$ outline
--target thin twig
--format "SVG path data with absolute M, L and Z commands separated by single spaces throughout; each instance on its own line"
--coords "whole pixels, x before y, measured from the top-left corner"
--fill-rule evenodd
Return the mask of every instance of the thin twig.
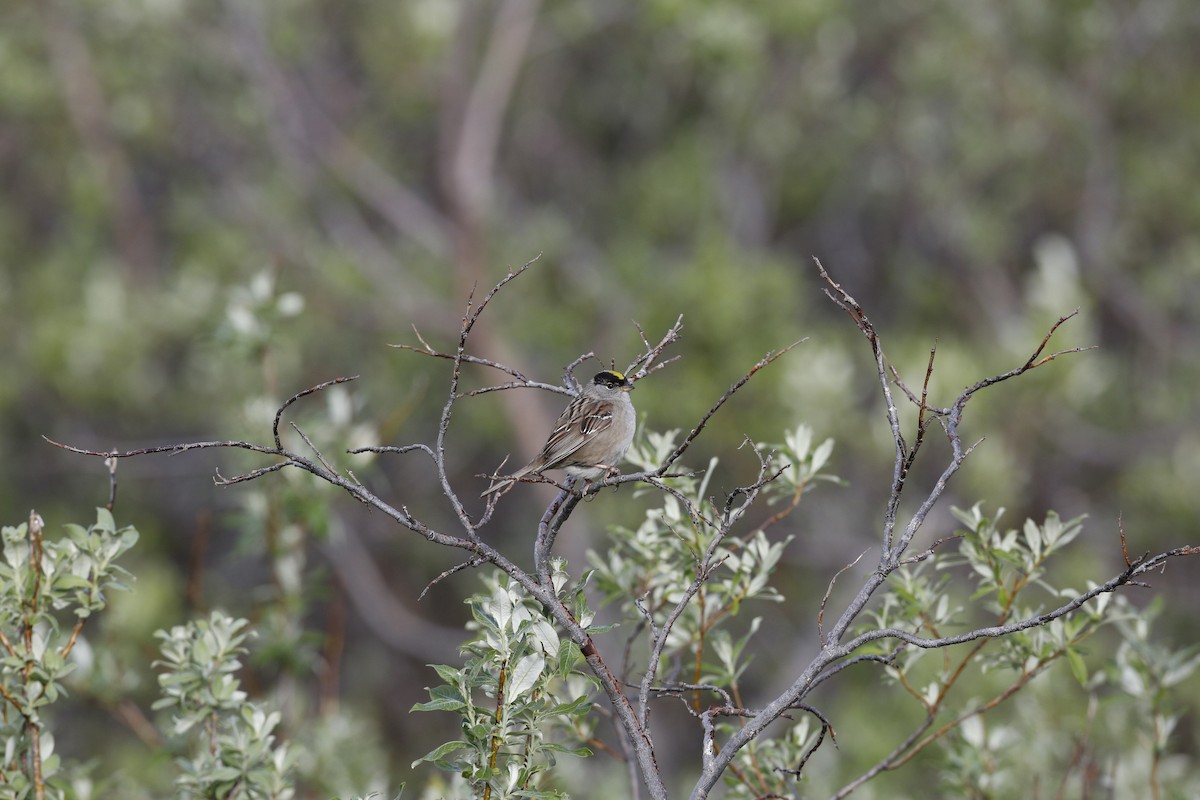
M 655 346 L 650 344 L 641 325 L 635 322 L 640 337 L 645 348 L 644 352 L 627 366 L 626 373 L 631 376 L 631 380 L 639 380 L 654 372 L 679 358 L 675 356 L 657 364 L 655 362 L 667 347 L 679 340 L 683 317 L 682 313 L 677 318 L 675 322 Z
M 776 768 L 781 772 L 799 778 L 805 766 L 812 756 L 823 743 L 827 734 L 836 747 L 836 735 L 833 725 L 825 715 L 814 707 L 801 703 L 797 703 L 792 707 L 806 711 L 816 717 L 821 723 L 820 731 L 816 740 L 805 752 L 795 768 Z
M 1133 565 L 1128 554 L 1126 535 L 1123 526 L 1123 521 L 1122 514 L 1119 512 L 1118 519 L 1118 527 L 1123 558 L 1127 568 Z
M 208 449 L 239 448 L 270 455 L 281 455 L 280 449 L 268 446 L 258 445 L 243 441 L 228 440 L 224 441 L 205 441 L 149 447 L 125 451 L 98 451 L 60 443 L 43 435 L 43 440 L 52 445 L 69 452 L 96 457 L 120 459 L 160 453 L 168 453 L 173 455 L 193 450 Z
M 826 591 L 820 604 L 817 619 L 819 641 L 825 642 L 823 627 L 823 618 L 824 612 L 836 581 L 842 574 L 855 566 L 871 549 L 866 549 L 852 561 L 846 564 L 837 571 L 828 582 Z
M 586 353 L 582 354 L 564 367 L 563 376 L 563 383 L 569 394 L 576 395 L 582 390 L 579 380 L 575 376 L 575 369 L 588 359 L 596 357 L 593 351 L 589 351 Z M 564 387 L 555 387 L 559 389 Z
M 110 489 L 108 500 L 106 504 L 107 510 L 111 512 L 114 510 L 117 494 L 117 471 L 118 459 L 114 457 L 106 458 L 104 464 L 108 469 Z
M 918 554 L 906 558 L 898 562 L 898 565 L 905 565 L 922 562 L 932 556 L 937 548 L 942 545 L 949 542 L 959 540 L 964 537 L 960 534 L 939 538 L 926 550 Z
M 320 451 L 311 440 L 299 427 L 295 422 L 288 423 L 298 435 L 299 434 L 304 441 L 309 447 L 323 467 L 332 474 L 337 474 L 337 470 L 329 464 Z
M 222 476 L 219 469 L 215 470 L 214 480 L 214 484 L 218 486 L 228 486 L 257 479 L 265 475 L 282 469 L 288 466 L 295 465 L 290 461 L 283 461 L 264 467 L 259 468 L 235 476 L 231 478 L 226 478 Z
M 788 345 L 780 350 L 768 353 L 754 365 L 725 392 L 703 416 L 671 454 L 667 457 L 659 468 L 653 474 L 660 477 L 683 455 L 691 444 L 700 434 L 711 419 L 730 398 L 740 389 L 759 371 L 772 363 L 802 343 L 809 341 L 806 337 Z
M 287 400 L 278 408 L 274 418 L 272 429 L 274 444 L 277 449 L 282 448 L 279 430 L 280 421 L 285 410 L 301 398 L 323 390 L 331 386 L 356 380 L 360 377 L 356 375 L 347 377 L 341 377 L 330 380 L 309 388 L 297 393 Z
M 571 397 L 575 394 L 568 388 L 538 381 L 515 381 L 473 389 L 459 394 L 459 398 L 478 396 L 499 391 L 506 391 L 516 389 L 535 389 L 552 392 Z
M 418 596 L 418 601 L 422 600 L 429 591 L 438 583 L 456 573 L 465 569 L 473 568 L 483 563 L 486 559 L 476 556 L 452 567 L 445 570 L 440 574 L 428 583 Z
M 720 695 L 724 701 L 726 707 L 735 707 L 736 705 L 728 691 L 723 687 L 713 684 L 702 684 L 673 681 L 646 688 L 648 692 L 661 696 L 681 696 L 687 693 L 705 691 Z M 642 691 L 645 685 L 632 687 Z M 685 707 L 690 708 L 685 701 Z
M 975 445 L 964 445 L 958 428 L 968 400 L 984 388 L 1019 375 L 1063 355 L 1089 349 L 1072 348 L 1043 355 L 1052 335 L 1071 315 L 1058 319 L 1026 362 L 1012 370 L 980 381 L 962 391 L 944 415 L 928 405 L 927 388 L 921 401 L 901 384 L 906 394 L 941 422 L 952 447 L 952 456 L 899 535 L 895 535 L 899 507 L 911 461 L 892 394 L 889 367 L 880 339 L 861 305 L 815 260 L 826 286 L 825 293 L 848 314 L 867 339 L 874 358 L 879 388 L 886 402 L 888 422 L 895 446 L 893 477 L 883 525 L 883 544 L 878 567 L 873 571 L 823 639 L 822 649 L 787 689 L 752 717 L 717 752 L 712 725 L 707 721 L 704 728 L 702 773 L 690 796 L 695 800 L 706 798 L 740 748 L 761 734 L 765 727 L 783 714 L 792 703 L 799 702 L 834 664 L 851 656 L 862 645 L 887 637 L 922 647 L 939 647 L 976 638 L 1001 636 L 1048 622 L 1069 613 L 1097 594 L 1138 582 L 1135 577 L 1173 557 L 1200 552 L 1200 548 L 1182 548 L 1136 562 L 1118 577 L 1052 612 L 1009 625 L 980 629 L 955 637 L 929 638 L 894 629 L 868 631 L 843 644 L 838 644 L 880 586 L 900 564 L 911 541 Z M 918 438 L 930 419 L 919 414 Z M 931 362 L 926 369 L 926 387 L 932 370 Z
M 378 454 L 403 454 L 419 450 L 423 452 L 432 458 L 435 458 L 433 451 L 428 445 L 421 443 L 417 443 L 404 446 L 365 446 L 346 450 L 347 454 L 377 453 Z

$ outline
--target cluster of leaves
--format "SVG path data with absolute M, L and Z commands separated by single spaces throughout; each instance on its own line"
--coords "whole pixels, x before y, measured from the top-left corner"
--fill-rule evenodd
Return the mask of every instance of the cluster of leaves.
M 96 766 L 63 759 L 56 750 L 52 706 L 66 695 L 64 684 L 80 664 L 94 655 L 83 634 L 86 623 L 107 606 L 107 592 L 129 589 L 133 576 L 116 562 L 136 544 L 140 534 L 131 526 L 118 528 L 109 509 L 98 508 L 95 523 L 87 527 L 68 523 L 60 539 L 46 538 L 42 518 L 33 512 L 29 523 L 2 528 L 3 557 L 0 564 L 0 738 L 4 760 L 0 765 L 0 800 L 83 800 L 94 795 L 97 783 L 86 774 Z M 174 709 L 171 732 L 178 736 L 192 734 L 191 757 L 180 759 L 177 784 L 183 797 L 236 797 L 283 800 L 294 796 L 296 748 L 275 741 L 281 715 L 249 700 L 238 679 L 250 623 L 214 611 L 209 617 L 156 634 L 161 641 L 161 698 L 154 707 Z M 101 784 L 115 776 L 103 775 Z
M 559 798 L 567 795 L 544 786 L 558 754 L 591 755 L 586 743 L 593 739 L 595 719 L 589 715 L 596 687 L 595 678 L 580 669 L 584 658 L 576 643 L 561 639 L 540 605 L 500 572 L 487 577 L 488 592 L 469 598 L 475 636 L 461 648 L 466 658 L 462 667 L 434 666 L 443 683 L 429 689 L 431 701 L 415 705 L 413 711 L 444 711 L 460 714 L 462 738 L 446 742 L 414 763 L 429 762 L 458 776 L 457 788 L 481 798 Z M 576 617 L 587 628 L 592 622 L 581 587 L 566 592 L 568 580 L 563 560 L 554 559 L 552 579 L 559 597 L 574 603 Z
M 1195 673 L 1200 663 L 1196 646 L 1177 648 L 1152 639 L 1153 623 L 1162 608 L 1159 602 L 1138 610 L 1123 595 L 1113 596 L 1102 620 L 1121 638 L 1114 655 L 1081 680 L 1079 724 L 1065 732 L 1058 704 L 1064 691 L 1051 678 L 1034 683 L 1014 699 L 1019 706 L 1009 719 L 970 715 L 945 737 L 940 757 L 942 782 L 947 793 L 957 796 L 1027 796 L 1041 784 L 1058 792 L 1057 796 L 1086 796 L 1099 791 L 1115 797 L 1194 797 L 1200 795 L 1200 773 L 1195 755 L 1170 750 L 1179 717 L 1177 686 Z M 1079 679 L 1082 672 L 1072 659 L 1072 673 Z
M 733 534 L 735 495 L 721 503 L 709 494 L 709 485 L 717 464 L 715 458 L 701 474 L 666 479 L 661 505 L 649 508 L 639 528 L 614 527 L 606 553 L 590 553 L 596 585 L 604 591 L 606 601 L 619 604 L 622 621 L 632 630 L 631 641 L 644 631 L 652 659 L 660 636 L 664 638 L 653 673 L 665 676 L 655 692 L 690 696 L 690 711 L 700 714 L 706 697 L 718 697 L 732 714 L 716 726 L 727 732 L 739 724 L 735 710 L 744 707 L 740 679 L 752 661 L 750 642 L 762 620 L 756 616 L 739 632 L 730 624 L 747 601 L 780 602 L 784 599 L 771 580 L 791 536 L 773 537 L 767 531 L 793 511 L 813 483 L 839 480 L 825 471 L 835 444 L 831 438 L 814 445 L 812 428 L 802 424 L 785 435 L 783 444 L 755 446 L 766 471 L 775 478 L 762 486 L 768 503 L 779 507 L 768 519 L 744 532 Z M 765 790 L 760 762 L 773 759 L 780 747 L 778 741 L 745 748 L 730 772 L 729 783 L 751 798 Z M 642 469 L 651 469 L 676 447 L 677 431 L 647 433 L 631 450 L 628 459 Z M 788 745 L 778 758 L 796 763 L 793 750 L 823 732 L 811 732 L 807 720 L 793 727 L 783 739 Z M 631 663 L 624 666 L 631 673 L 636 667 Z
M 731 622 L 750 600 L 781 601 L 772 577 L 790 537 L 771 537 L 768 530 L 790 513 L 815 481 L 837 480 L 826 472 L 834 443 L 814 444 L 811 428 L 800 426 L 779 445 L 757 445 L 760 480 L 720 501 L 709 495 L 716 462 L 702 472 L 666 477 L 638 528 L 613 528 L 606 554 L 588 553 L 593 568 L 574 581 L 563 558 L 550 560 L 553 594 L 591 636 L 619 627 L 628 631 L 621 681 L 645 697 L 679 697 L 707 730 L 733 734 L 749 711 L 742 699 L 742 677 L 750 666 L 758 618 L 737 630 Z M 995 638 L 983 637 L 934 651 L 909 643 L 889 647 L 872 638 L 856 658 L 882 664 L 887 681 L 912 698 L 925 715 L 910 736 L 874 767 L 833 795 L 842 798 L 882 772 L 899 768 L 928 747 L 944 763 L 943 784 L 958 796 L 982 796 L 1037 791 L 1025 766 L 1054 752 L 1044 736 L 984 716 L 1011 698 L 1035 695 L 1034 679 L 1062 660 L 1089 698 L 1093 716 L 1134 733 L 1141 749 L 1131 754 L 1090 731 L 1075 738 L 1071 755 L 1046 767 L 1083 783 L 1193 791 L 1193 759 L 1168 752 L 1179 719 L 1170 692 L 1200 667 L 1198 648 L 1178 650 L 1150 641 L 1155 608 L 1138 612 L 1123 596 L 1102 594 L 1072 614 Z M 545 609 L 511 578 L 498 571 L 486 577 L 487 591 L 470 598 L 472 639 L 463 646 L 464 665 L 435 667 L 441 682 L 415 710 L 452 712 L 461 718 L 461 735 L 420 758 L 452 774 L 445 793 L 485 798 L 566 798 L 554 784 L 555 759 L 562 754 L 585 756 L 601 746 L 593 700 L 598 685 L 578 644 L 561 638 Z M 60 763 L 44 712 L 62 693 L 62 679 L 75 666 L 69 658 L 89 617 L 105 607 L 105 591 L 125 587 L 129 575 L 115 562 L 138 541 L 134 528 L 117 528 L 110 512 L 101 508 L 92 527 L 68 526 L 62 540 L 47 541 L 36 514 L 27 525 L 4 528 L 0 573 L 0 691 L 5 755 L 0 774 L 0 800 L 84 798 L 67 780 L 78 765 Z M 173 710 L 171 732 L 186 742 L 177 783 L 181 796 L 288 800 L 296 795 L 298 746 L 279 742 L 280 714 L 248 699 L 238 677 L 251 633 L 248 621 L 214 611 L 207 618 L 156 633 L 161 643 L 159 709 Z M 897 630 L 932 640 L 1038 615 L 1080 593 L 1053 582 L 1049 566 L 1082 532 L 1082 517 L 1064 521 L 1051 511 L 1043 522 L 1005 530 L 978 506 L 953 512 L 962 524 L 957 551 L 942 553 L 937 545 L 897 568 L 858 631 Z M 830 721 L 817 709 L 797 702 L 792 724 L 775 736 L 761 736 L 738 752 L 725 777 L 731 798 L 794 797 L 803 768 L 833 731 Z M 629 454 L 634 464 L 649 468 L 674 450 L 678 433 L 646 433 Z M 736 499 L 759 491 L 778 510 L 747 531 L 734 530 L 745 509 Z M 1090 670 L 1085 642 L 1103 629 L 1118 637 L 1115 659 Z M 586 595 L 595 586 L 618 613 L 617 625 L 597 625 Z M 968 673 L 1001 680 L 984 695 L 959 699 Z M 1102 700 L 1124 697 L 1126 717 L 1112 723 L 1114 705 Z M 644 637 L 647 662 L 637 665 L 635 644 Z
M 772 541 L 765 529 L 794 509 L 806 487 L 816 480 L 835 480 L 822 472 L 832 450 L 832 439 L 813 449 L 811 428 L 802 426 L 787 436 L 785 445 L 760 448 L 770 453 L 780 477 L 766 486 L 769 500 L 788 502 L 786 507 L 765 524 L 733 537 L 724 522 L 730 509 L 708 495 L 709 484 L 718 460 L 712 459 L 704 473 L 665 479 L 670 491 L 662 494 L 662 504 L 648 509 L 638 528 L 614 527 L 605 553 L 589 552 L 595 582 L 609 602 L 619 603 L 622 618 L 638 631 L 648 624 L 654 631 L 664 627 L 675 605 L 691 590 L 696 596 L 670 624 L 663 656 L 669 659 L 686 651 L 692 659 L 688 682 L 712 683 L 735 689 L 737 677 L 746 665 L 738 660 L 746 640 L 735 643 L 721 624 L 737 614 L 747 600 L 782 601 L 782 597 L 769 580 L 791 536 Z M 631 449 L 627 459 L 642 469 L 653 469 L 676 447 L 679 431 L 647 432 Z
M 207 618 L 158 632 L 162 657 L 155 665 L 165 668 L 159 679 L 163 696 L 154 708 L 174 708 L 172 731 L 178 736 L 196 730 L 192 757 L 180 759 L 181 773 L 176 783 L 187 797 L 245 797 L 254 800 L 287 800 L 295 795 L 288 775 L 293 759 L 286 744 L 275 742 L 274 731 L 280 720 L 279 712 L 269 712 L 248 700 L 235 674 L 240 670 L 248 622 L 214 610 Z
M 106 606 L 105 591 L 128 588 L 129 574 L 114 562 L 137 542 L 138 532 L 132 527 L 117 528 L 111 512 L 100 507 L 95 524 L 85 528 L 76 524 L 67 525 L 65 537 L 54 542 L 43 537 L 43 520 L 34 512 L 28 524 L 2 528 L 3 560 L 0 566 L 0 689 L 3 708 L 0 718 L 0 740 L 3 744 L 3 761 L 0 765 L 0 799 L 15 800 L 29 796 L 63 798 L 66 784 L 60 778 L 61 759 L 55 754 L 54 737 L 47 724 L 46 711 L 64 694 L 63 679 L 77 666 L 70 658 L 87 619 Z
M 771 579 L 790 537 L 771 539 L 767 529 L 786 516 L 815 481 L 837 479 L 825 472 L 834 445 L 829 439 L 814 447 L 812 430 L 803 426 L 789 433 L 782 445 L 756 447 L 766 472 L 778 478 L 762 485 L 767 499 L 781 508 L 763 523 L 734 535 L 733 500 L 717 501 L 708 492 L 717 462 L 701 472 L 669 478 L 637 528 L 614 527 L 605 553 L 589 552 L 592 569 L 572 586 L 562 559 L 552 561 L 555 592 L 592 634 L 609 628 L 596 626 L 583 589 L 593 585 L 618 612 L 618 626 L 629 631 L 621 680 L 647 695 L 679 697 L 700 720 L 716 717 L 715 729 L 731 735 L 744 717 L 741 680 L 751 663 L 759 617 L 737 630 L 731 623 L 747 600 L 782 601 Z M 879 639 L 862 648 L 860 655 L 883 663 L 886 678 L 919 703 L 925 718 L 897 749 L 837 794 L 843 797 L 884 771 L 900 767 L 930 745 L 947 767 L 946 787 L 967 794 L 986 793 L 1021 772 L 1002 768 L 995 752 L 1017 734 L 1015 728 L 985 725 L 983 717 L 1059 661 L 1067 662 L 1078 681 L 1094 693 L 1107 684 L 1141 688 L 1155 753 L 1162 754 L 1174 721 L 1163 691 L 1191 673 L 1197 662 L 1193 653 L 1160 652 L 1146 646 L 1146 626 L 1135 627 L 1124 600 L 1102 595 L 1079 612 L 993 641 L 985 637 L 941 653 L 935 666 L 926 657 L 931 651 L 910 645 L 884 647 Z M 480 797 L 562 797 L 548 782 L 557 752 L 587 755 L 591 749 L 562 742 L 595 743 L 592 678 L 580 670 L 582 657 L 574 643 L 560 641 L 544 611 L 515 584 L 498 573 L 488 578 L 489 591 L 470 600 L 476 634 L 464 648 L 464 667 L 435 666 L 442 681 L 415 710 L 458 713 L 463 736 L 438 747 L 417 762 L 432 762 L 456 776 L 449 790 Z M 892 628 L 935 639 L 980 626 L 1036 617 L 1047 603 L 1078 595 L 1075 590 L 1055 586 L 1047 577 L 1047 565 L 1082 531 L 1082 518 L 1063 521 L 1052 511 L 1040 525 L 1029 520 L 1019 531 L 1002 529 L 978 507 L 954 513 L 964 526 L 956 553 L 931 551 L 899 568 L 860 630 Z M 731 798 L 796 797 L 796 782 L 810 757 L 833 733 L 829 720 L 812 707 L 797 705 L 798 719 L 777 735 L 761 737 L 740 751 L 725 777 Z M 1104 625 L 1113 625 L 1122 635 L 1118 665 L 1089 675 L 1083 643 Z M 676 446 L 678 432 L 648 433 L 635 444 L 628 460 L 646 470 L 661 462 Z M 1004 685 L 989 697 L 960 700 L 953 692 L 969 675 L 1004 675 Z M 972 575 L 974 593 L 962 597 L 951 574 Z M 635 663 L 636 642 L 643 636 L 651 665 Z
M 1145 687 L 1137 708 L 1154 720 L 1150 730 L 1170 732 L 1169 722 L 1153 699 L 1166 703 L 1165 689 L 1191 674 L 1198 664 L 1194 650 L 1178 651 L 1148 647 L 1148 622 L 1122 595 L 1102 594 L 1072 614 L 995 639 L 980 638 L 951 649 L 933 651 L 903 643 L 891 649 L 875 643 L 862 652 L 885 662 L 886 681 L 899 687 L 918 704 L 923 717 L 916 729 L 869 773 L 848 784 L 838 796 L 845 796 L 878 772 L 901 767 L 928 746 L 941 742 L 942 780 L 955 796 L 987 796 L 1034 791 L 1042 774 L 1069 774 L 1078 767 L 1079 753 L 1046 766 L 1044 773 L 1031 773 L 1019 752 L 1042 750 L 1041 759 L 1054 750 L 1034 725 L 989 724 L 983 716 L 1014 696 L 1059 661 L 1066 661 L 1075 680 L 1095 699 L 1111 684 Z M 860 630 L 894 628 L 935 639 L 987 625 L 1002 625 L 1018 619 L 1031 619 L 1080 594 L 1076 589 L 1060 586 L 1046 573 L 1050 564 L 1083 530 L 1083 517 L 1064 521 L 1051 511 L 1041 524 L 1028 519 L 1019 530 L 998 525 L 1003 509 L 989 517 L 978 503 L 971 510 L 952 509 L 963 526 L 957 551 L 944 554 L 930 552 L 924 560 L 902 567 L 892 575 L 889 588 Z M 1118 659 L 1090 675 L 1085 642 L 1107 626 L 1119 636 Z M 995 676 L 984 696 L 957 697 L 972 673 Z M 963 593 L 963 570 L 973 579 L 974 592 Z M 1165 752 L 1165 736 L 1154 744 L 1156 754 Z M 1135 653 L 1154 653 L 1142 661 Z

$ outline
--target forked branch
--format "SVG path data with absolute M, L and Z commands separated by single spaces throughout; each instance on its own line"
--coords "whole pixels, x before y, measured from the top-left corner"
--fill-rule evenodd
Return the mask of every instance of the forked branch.
M 1018 621 L 943 637 L 922 637 L 908 631 L 892 628 L 871 629 L 843 643 L 842 639 L 888 576 L 903 564 L 923 560 L 950 537 L 942 539 L 921 554 L 905 557 L 906 550 L 974 446 L 962 443 L 960 425 L 968 402 L 980 391 L 1023 374 L 1064 355 L 1086 351 L 1087 347 L 1068 348 L 1045 354 L 1052 336 L 1073 314 L 1066 315 L 1055 321 L 1029 357 L 1017 367 L 967 386 L 945 409 L 929 404 L 928 395 L 936 350 L 931 348 L 919 397 L 903 383 L 894 367 L 887 360 L 879 335 L 862 306 L 817 262 L 818 271 L 826 284 L 825 293 L 852 319 L 870 345 L 894 443 L 894 472 L 884 519 L 879 563 L 828 632 L 820 631 L 820 651 L 781 694 L 746 720 L 746 724 L 718 746 L 711 724 L 704 728 L 706 755 L 701 776 L 691 794 L 692 800 L 706 799 L 741 748 L 762 734 L 766 727 L 802 702 L 815 686 L 847 666 L 860 663 L 892 663 L 903 647 L 939 648 L 986 638 L 1001 637 L 1044 625 L 1076 611 L 1093 597 L 1139 583 L 1137 577 L 1164 565 L 1169 559 L 1200 553 L 1200 547 L 1183 547 L 1128 562 L 1124 571 L 1054 610 Z M 941 422 L 952 448 L 951 457 L 919 503 L 900 534 L 896 536 L 897 518 L 907 479 L 925 438 L 926 428 L 934 418 Z M 893 379 L 905 396 L 918 407 L 917 427 L 909 447 L 903 432 L 891 390 Z M 896 640 L 901 644 L 888 656 L 854 654 L 864 645 L 884 639 Z M 828 596 L 822 601 L 820 614 L 823 618 Z

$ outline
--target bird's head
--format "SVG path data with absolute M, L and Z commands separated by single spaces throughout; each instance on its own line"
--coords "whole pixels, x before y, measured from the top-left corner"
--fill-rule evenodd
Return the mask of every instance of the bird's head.
M 592 382 L 595 386 L 614 391 L 620 391 L 627 392 L 632 391 L 634 387 L 623 373 L 613 370 L 606 370 L 598 373 L 594 376 Z

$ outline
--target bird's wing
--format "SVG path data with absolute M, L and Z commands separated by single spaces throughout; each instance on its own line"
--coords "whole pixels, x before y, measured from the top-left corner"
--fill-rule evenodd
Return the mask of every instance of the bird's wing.
M 613 403 L 606 401 L 587 402 L 575 413 L 569 413 L 575 409 L 570 409 L 561 416 L 555 428 L 551 433 L 537 461 L 543 463 L 542 469 L 553 469 L 566 463 L 574 453 L 612 425 L 614 417 Z
M 571 465 L 571 457 L 579 450 L 612 425 L 614 420 L 614 404 L 609 401 L 579 398 L 561 414 L 540 453 L 534 460 L 511 475 L 488 488 L 481 496 L 485 496 L 501 489 L 529 474 Z

